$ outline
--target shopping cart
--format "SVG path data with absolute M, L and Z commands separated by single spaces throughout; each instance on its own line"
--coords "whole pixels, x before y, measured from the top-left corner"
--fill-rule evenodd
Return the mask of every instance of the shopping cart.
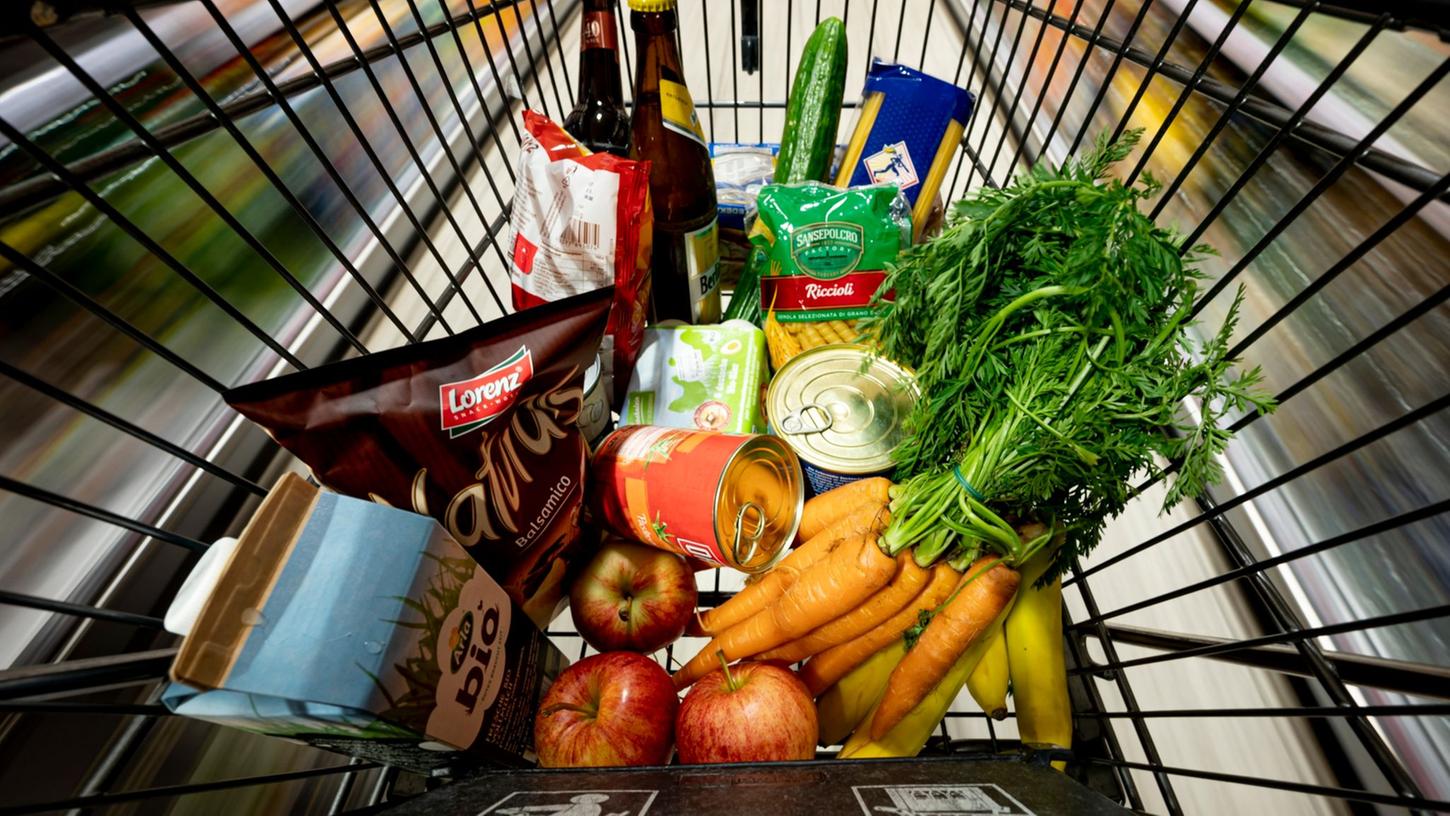
M 8 540 L 0 574 L 0 812 L 341 812 L 404 800 L 441 782 L 168 715 L 156 699 L 176 644 L 158 617 L 204 543 L 238 527 L 288 459 L 219 401 L 226 386 L 469 327 L 504 311 L 504 241 L 524 104 L 562 120 L 575 92 L 578 0 L 108 0 L 32 0 L 0 10 L 0 499 Z M 1450 607 L 1447 295 L 1450 291 L 1450 144 L 1444 120 L 1450 12 L 1440 0 L 1367 4 L 1349 0 L 851 0 L 682 2 L 680 32 L 688 80 L 712 141 L 777 141 L 791 72 L 810 28 L 828 14 L 846 19 L 854 78 L 872 55 L 906 62 L 972 90 L 978 103 L 944 191 L 948 200 L 1077 151 L 1101 131 L 1148 130 L 1120 173 L 1163 180 L 1152 215 L 1219 249 L 1198 307 L 1208 321 L 1222 316 L 1237 283 L 1249 292 L 1235 350 L 1264 369 L 1283 409 L 1238 418 L 1224 485 L 1192 509 L 1159 518 L 1153 484 L 1064 583 L 1076 735 L 1070 777 L 1130 808 L 1164 813 L 1450 810 Z M 966 764 L 1015 748 L 1015 726 L 986 719 L 963 694 L 926 752 Z M 880 805 L 920 813 L 929 801 L 899 790 Z M 564 621 L 551 634 L 580 658 L 589 652 Z M 703 600 L 716 603 L 734 587 L 716 574 Z M 629 87 L 634 45 L 625 23 L 622 40 Z

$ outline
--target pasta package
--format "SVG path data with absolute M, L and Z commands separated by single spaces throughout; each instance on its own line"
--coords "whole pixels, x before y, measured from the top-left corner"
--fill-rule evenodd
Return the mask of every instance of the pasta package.
M 841 187 L 870 184 L 895 184 L 911 204 L 916 237 L 920 237 L 929 217 L 948 168 L 956 152 L 975 101 L 972 93 L 910 67 L 874 60 L 867 75 L 860 112 L 835 183 Z
M 757 198 L 758 215 L 750 240 L 764 254 L 766 266 L 760 281 L 761 304 L 767 314 L 765 329 L 772 365 L 777 369 L 799 352 L 821 345 L 858 341 L 856 320 L 869 314 L 871 302 L 886 277 L 886 265 L 911 243 L 911 216 L 905 199 L 895 185 L 874 185 L 844 190 L 817 182 L 766 185 Z

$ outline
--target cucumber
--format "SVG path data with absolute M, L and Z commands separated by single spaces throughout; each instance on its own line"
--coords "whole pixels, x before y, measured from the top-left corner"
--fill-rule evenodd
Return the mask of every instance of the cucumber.
M 774 182 L 789 183 L 826 179 L 833 156 L 843 101 L 847 62 L 847 39 L 844 21 L 832 16 L 821 22 L 807 41 L 790 91 L 780 149 L 775 165 Z
M 844 21 L 832 16 L 821 22 L 807 41 L 795 75 L 787 104 L 785 124 L 773 178 L 776 183 L 791 183 L 825 179 L 834 156 L 836 136 L 843 103 L 847 58 L 847 41 Z M 746 319 L 760 326 L 763 322 L 759 282 L 765 263 L 765 253 L 757 248 L 750 253 L 725 315 L 725 319 Z

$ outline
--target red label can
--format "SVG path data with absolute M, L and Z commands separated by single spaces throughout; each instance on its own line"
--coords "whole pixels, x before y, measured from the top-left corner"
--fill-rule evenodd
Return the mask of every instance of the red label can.
M 613 432 L 601 443 L 591 462 L 596 508 L 605 525 L 617 533 L 672 552 L 748 572 L 759 572 L 771 567 L 797 533 L 804 499 L 803 480 L 799 459 L 783 441 L 773 436 L 723 433 L 650 426 L 629 426 Z

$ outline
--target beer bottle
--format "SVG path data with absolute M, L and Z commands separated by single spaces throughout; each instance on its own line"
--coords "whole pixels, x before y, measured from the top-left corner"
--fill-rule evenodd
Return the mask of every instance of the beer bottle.
M 720 318 L 718 254 L 717 201 L 709 151 L 684 78 L 676 37 L 676 0 L 629 0 L 631 27 L 637 38 L 637 61 L 630 152 L 632 158 L 651 160 L 650 190 L 654 215 L 652 275 L 654 320 L 676 319 L 691 323 L 716 323 Z
M 623 103 L 617 40 L 616 17 L 611 0 L 585 0 L 581 31 L 579 97 L 576 107 L 570 112 L 564 123 L 565 130 L 592 151 L 612 153 L 624 157 L 628 156 L 629 118 Z

